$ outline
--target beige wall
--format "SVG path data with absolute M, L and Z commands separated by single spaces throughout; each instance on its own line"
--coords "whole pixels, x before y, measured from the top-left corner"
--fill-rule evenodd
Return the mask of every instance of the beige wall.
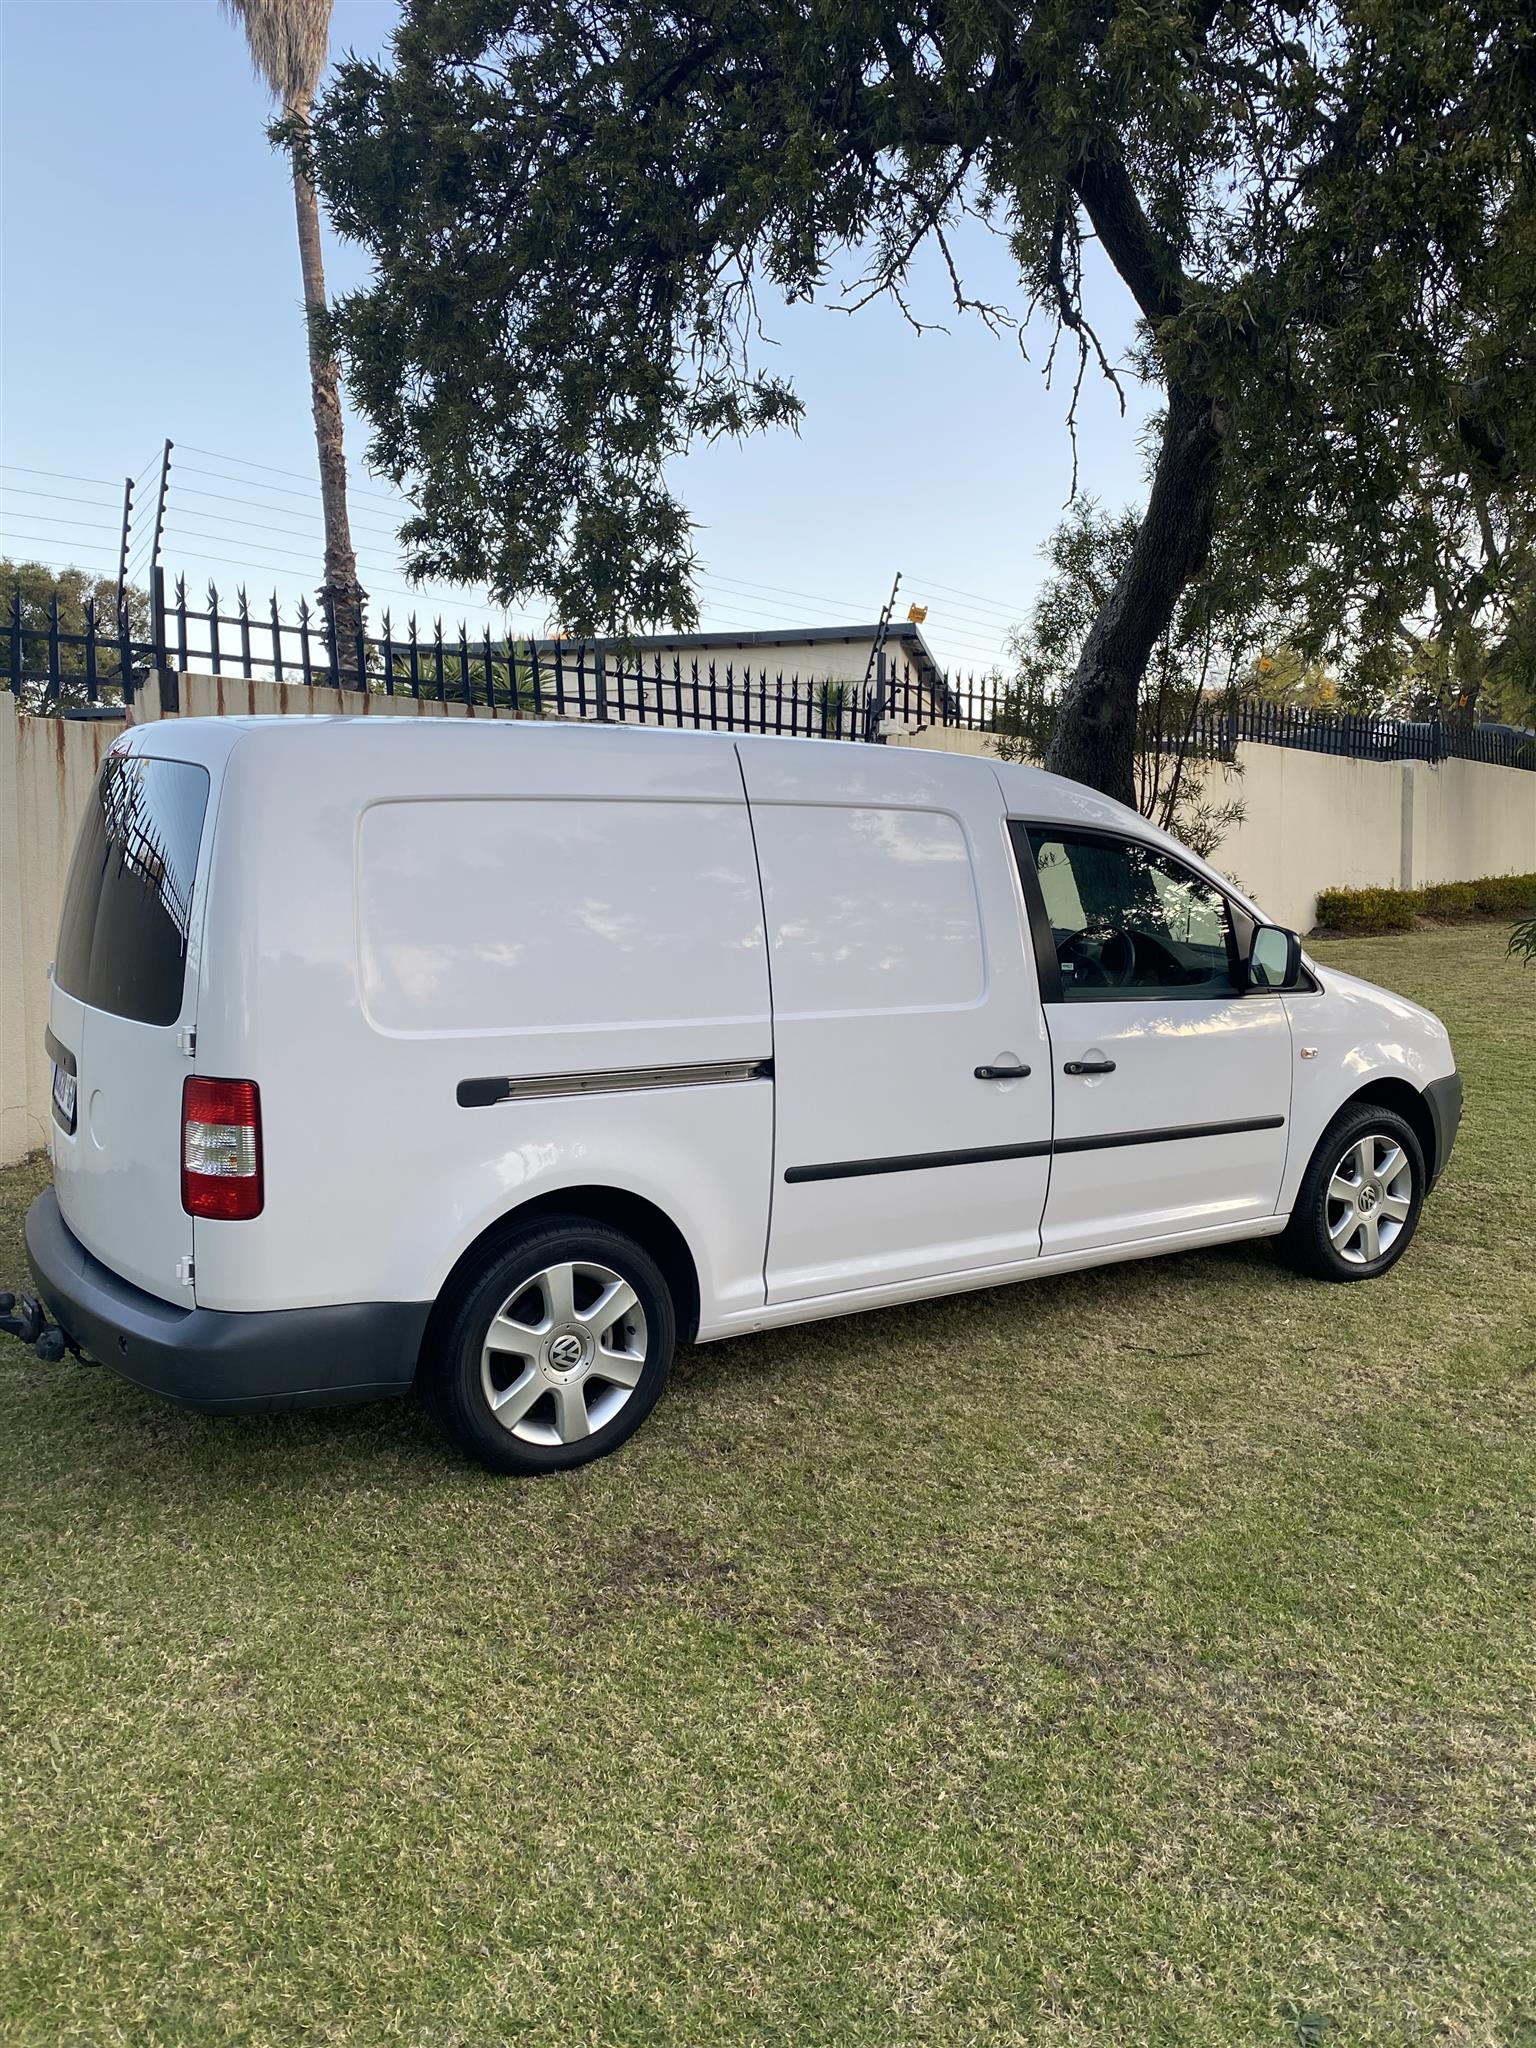
M 1213 856 L 1214 864 L 1237 880 L 1276 921 L 1306 931 L 1315 921 L 1317 892 L 1327 886 L 1402 885 L 1404 764 L 1357 761 L 1276 746 L 1244 745 L 1237 750 L 1241 775 L 1224 777 L 1218 767 L 1207 772 L 1218 784 L 1221 800 L 1234 796 L 1245 805 L 1244 821 L 1230 830 Z
M 1410 870 L 1403 878 L 1406 885 L 1470 879 L 1491 874 L 1536 872 L 1536 774 L 1453 759 L 1435 767 L 1415 763 L 1409 770 L 1412 784 L 1412 816 Z
M 1428 765 L 1358 762 L 1278 747 L 1244 745 L 1238 752 L 1243 775 L 1222 785 L 1240 793 L 1248 814 L 1216 853 L 1216 864 L 1237 879 L 1279 921 L 1306 930 L 1314 921 L 1317 890 L 1337 884 L 1407 885 L 1536 870 L 1536 774 L 1458 761 Z M 10 1163 L 46 1140 L 50 1073 L 42 1042 L 48 1007 L 48 974 L 75 827 L 104 754 L 124 724 L 27 717 L 0 689 L 0 1164 Z M 359 696 L 329 688 L 201 676 L 180 679 L 182 715 L 390 712 L 406 715 L 487 717 L 486 708 Z M 985 735 L 932 728 L 917 734 L 891 730 L 890 741 L 979 756 L 992 751 Z M 159 715 L 152 691 L 135 709 L 139 720 Z
M 1230 830 L 1212 859 L 1278 921 L 1305 932 L 1315 923 L 1317 893 L 1332 886 L 1406 886 L 1504 873 L 1536 873 L 1536 774 L 1459 760 L 1437 764 L 1364 762 L 1269 745 L 1243 744 L 1238 747 L 1240 775 L 1209 769 L 1216 801 L 1242 800 L 1245 820 Z M 890 733 L 891 742 L 975 755 L 994 751 L 986 734 L 931 728 L 918 734 Z
M 45 1143 L 49 1110 L 50 1066 L 42 1044 L 48 1013 L 48 969 L 53 957 L 63 889 L 78 820 L 106 750 L 124 728 L 123 721 L 79 721 L 21 714 L 10 691 L 0 689 L 0 956 L 0 1163 L 9 1163 Z

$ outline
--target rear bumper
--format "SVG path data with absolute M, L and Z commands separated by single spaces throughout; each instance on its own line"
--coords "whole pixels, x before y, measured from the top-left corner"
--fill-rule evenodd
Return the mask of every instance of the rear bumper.
M 1459 1072 L 1453 1071 L 1450 1075 L 1428 1083 L 1424 1092 L 1434 1129 L 1435 1140 L 1434 1157 L 1429 1176 L 1429 1185 L 1432 1189 L 1443 1172 L 1452 1152 L 1462 1112 L 1463 1086 Z
M 241 1313 L 176 1306 L 133 1286 L 94 1257 L 68 1229 L 51 1186 L 38 1195 L 27 1215 L 25 1234 L 28 1259 L 44 1307 L 74 1341 L 96 1361 L 149 1391 L 205 1412 L 265 1411 L 363 1401 L 403 1393 L 411 1384 L 430 1303 L 372 1303 Z

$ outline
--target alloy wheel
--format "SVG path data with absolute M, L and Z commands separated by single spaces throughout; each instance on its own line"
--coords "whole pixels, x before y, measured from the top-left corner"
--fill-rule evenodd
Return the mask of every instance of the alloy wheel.
M 1389 1251 L 1410 1217 L 1414 1192 L 1412 1163 L 1404 1147 L 1391 1135 L 1367 1132 L 1351 1141 L 1335 1165 L 1327 1185 L 1325 1204 L 1328 1236 L 1336 1252 L 1349 1264 L 1371 1265 Z
M 509 1433 L 525 1442 L 544 1446 L 569 1445 L 595 1433 L 613 1421 L 635 1392 L 646 1362 L 649 1338 L 646 1319 L 634 1287 L 613 1269 L 594 1261 L 576 1260 L 552 1264 L 520 1284 L 491 1320 L 482 1349 L 480 1383 L 492 1416 Z

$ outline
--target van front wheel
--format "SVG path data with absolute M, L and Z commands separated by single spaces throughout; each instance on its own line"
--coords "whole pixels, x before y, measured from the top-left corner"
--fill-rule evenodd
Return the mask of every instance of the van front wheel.
M 1403 1117 L 1381 1106 L 1365 1103 L 1344 1106 L 1325 1131 L 1303 1178 L 1289 1224 L 1280 1242 L 1281 1253 L 1295 1269 L 1317 1278 L 1344 1282 L 1373 1278 L 1385 1273 L 1405 1252 L 1416 1230 L 1426 1187 L 1425 1162 L 1416 1134 Z
M 663 1274 L 641 1245 L 617 1230 L 575 1217 L 554 1217 L 530 1225 L 491 1249 L 481 1270 L 466 1281 L 431 1357 L 424 1361 L 425 1392 L 441 1424 L 456 1441 L 492 1471 L 530 1475 L 570 1469 L 613 1452 L 637 1430 L 658 1400 L 670 1369 L 675 1343 L 675 1311 Z

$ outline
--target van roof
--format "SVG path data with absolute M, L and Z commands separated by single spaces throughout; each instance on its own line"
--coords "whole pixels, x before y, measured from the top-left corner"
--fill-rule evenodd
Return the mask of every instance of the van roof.
M 235 748 L 285 753 L 325 735 L 335 742 L 367 734 L 374 742 L 410 734 L 413 746 L 432 753 L 438 774 L 457 749 L 467 770 L 483 766 L 485 745 L 492 731 L 502 736 L 493 743 L 562 751 L 579 749 L 601 732 L 607 751 L 615 746 L 763 750 L 797 749 L 825 760 L 828 795 L 842 786 L 850 798 L 869 794 L 866 776 L 873 755 L 889 772 L 898 761 L 909 763 L 914 789 L 925 777 L 954 785 L 974 777 L 995 777 L 1008 809 L 1045 822 L 1134 831 L 1212 875 L 1227 892 L 1241 896 L 1231 882 L 1146 818 L 1089 787 L 1030 766 L 934 749 L 895 747 L 873 749 L 859 742 L 636 724 L 374 713 L 362 715 L 298 714 L 246 715 L 158 720 L 131 728 L 114 746 L 223 765 Z

